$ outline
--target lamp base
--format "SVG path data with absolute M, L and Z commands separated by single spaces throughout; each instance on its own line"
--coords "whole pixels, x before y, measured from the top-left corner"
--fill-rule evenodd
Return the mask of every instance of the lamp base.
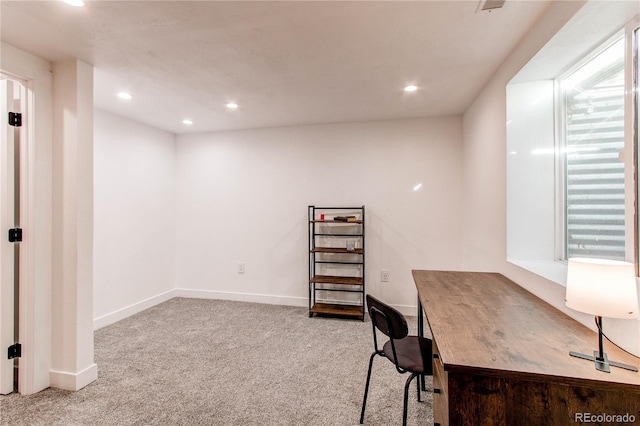
M 595 368 L 600 371 L 610 373 L 610 366 L 612 366 L 636 372 L 639 371 L 637 367 L 626 364 L 621 363 L 614 361 L 609 361 L 606 353 L 602 353 L 602 357 L 599 357 L 599 352 L 595 350 L 593 356 L 578 353 L 571 351 L 569 354 L 572 356 L 583 359 L 593 361 L 595 362 Z

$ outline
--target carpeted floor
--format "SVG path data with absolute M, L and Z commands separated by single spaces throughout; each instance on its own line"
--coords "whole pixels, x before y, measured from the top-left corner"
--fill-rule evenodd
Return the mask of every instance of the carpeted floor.
M 15 394 L 0 397 L 0 425 L 349 425 L 358 425 L 368 360 L 373 348 L 370 322 L 324 318 L 309 318 L 305 308 L 225 301 L 176 298 L 97 331 L 95 335 L 95 358 L 99 371 L 99 379 L 77 393 L 50 389 L 28 397 Z M 393 425 L 401 423 L 403 388 L 407 376 L 399 374 L 388 360 L 376 357 L 364 425 Z M 414 385 L 410 394 L 408 424 L 432 424 L 432 382 L 428 378 L 422 404 L 417 402 Z M 411 332 L 416 333 L 415 318 L 408 318 Z

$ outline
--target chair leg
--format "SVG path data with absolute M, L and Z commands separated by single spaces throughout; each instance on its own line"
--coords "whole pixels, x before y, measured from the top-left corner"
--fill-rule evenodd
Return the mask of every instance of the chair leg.
M 411 375 L 406 382 L 404 392 L 404 398 L 403 419 L 403 426 L 406 426 L 407 420 L 408 398 L 409 389 L 411 381 L 419 375 L 416 373 L 411 374 Z
M 377 354 L 377 352 L 373 352 L 370 358 L 367 376 L 364 395 L 363 400 L 360 419 L 360 424 L 364 424 L 363 423 L 365 412 L 366 404 L 372 369 L 373 361 L 375 357 Z
M 423 376 L 418 374 L 416 382 L 417 388 L 417 398 L 418 402 L 422 402 L 421 399 L 421 383 L 423 379 Z

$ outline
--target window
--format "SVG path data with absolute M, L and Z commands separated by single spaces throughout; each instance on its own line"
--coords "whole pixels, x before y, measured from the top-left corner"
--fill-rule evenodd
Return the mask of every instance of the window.
M 511 80 L 506 86 L 507 180 L 507 261 L 560 284 L 566 283 L 566 258 L 578 256 L 628 260 L 633 261 L 638 252 L 638 235 L 640 215 L 636 205 L 640 197 L 637 180 L 638 146 L 638 39 L 637 31 L 640 26 L 637 4 L 632 6 L 627 2 L 588 2 Z
M 564 200 L 563 207 L 564 233 L 562 258 L 579 257 L 592 257 L 625 260 L 625 175 L 623 157 L 624 146 L 625 64 L 624 38 L 620 37 L 598 54 L 558 81 L 561 103 L 559 110 L 562 115 L 558 121 L 562 126 L 559 133 L 561 141 L 561 164 Z

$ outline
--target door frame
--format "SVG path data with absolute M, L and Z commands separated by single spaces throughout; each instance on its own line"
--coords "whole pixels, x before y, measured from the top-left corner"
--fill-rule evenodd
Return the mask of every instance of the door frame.
M 15 329 L 15 267 L 15 246 L 7 240 L 6 231 L 15 226 L 15 151 L 15 128 L 8 124 L 8 112 L 16 110 L 14 103 L 14 82 L 2 74 L 0 92 L 2 105 L 0 112 L 2 134 L 2 142 L 0 156 L 0 259 L 0 387 L 0 394 L 8 394 L 14 391 L 14 360 L 9 360 L 7 356 L 7 348 L 16 342 Z
M 18 265 L 19 282 L 18 287 L 18 337 L 17 341 L 22 344 L 22 356 L 17 359 L 18 367 L 18 392 L 25 394 L 33 393 L 33 379 L 34 373 L 33 352 L 35 333 L 34 324 L 26 320 L 33 317 L 34 305 L 34 286 L 29 284 L 33 284 L 33 244 L 30 243 L 34 220 L 29 208 L 33 194 L 32 177 L 34 155 L 33 124 L 32 116 L 34 112 L 33 91 L 30 87 L 30 82 L 5 71 L 0 70 L 4 78 L 15 81 L 19 84 L 20 97 L 21 101 L 20 110 L 22 117 L 22 125 L 19 129 L 20 137 L 20 148 L 19 167 L 20 171 L 19 206 L 20 226 L 23 230 L 23 239 L 20 243 L 20 257 Z M 4 245 L 7 240 L 7 229 L 0 229 L 0 236 Z M 0 347 L 0 356 L 6 360 L 7 348 Z M 16 295 L 2 288 L 3 294 L 12 294 L 11 303 L 14 303 Z M 15 194 L 5 194 L 3 189 L 1 196 L 4 205 L 5 198 Z M 15 171 L 12 166 L 9 174 Z M 8 117 L 0 117 L 4 121 Z M 11 308 L 12 320 L 14 314 Z M 3 171 L 3 181 L 5 176 Z M 13 187 L 13 178 L 11 183 Z

